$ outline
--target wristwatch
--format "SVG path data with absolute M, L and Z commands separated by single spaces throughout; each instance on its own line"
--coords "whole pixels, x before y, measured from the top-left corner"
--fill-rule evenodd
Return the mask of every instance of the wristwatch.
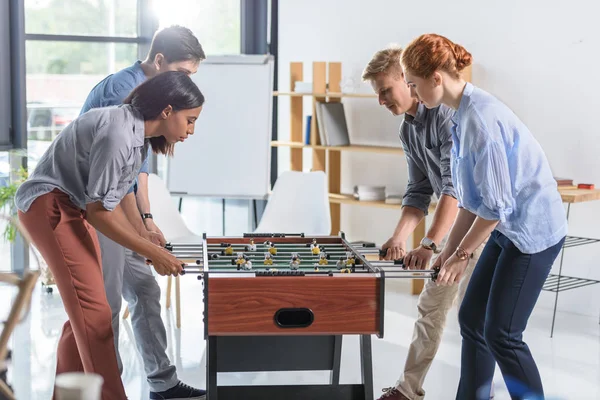
M 425 237 L 421 240 L 420 245 L 429 250 L 431 250 L 435 253 L 437 250 L 437 245 L 430 239 L 426 237 Z
M 466 260 L 471 256 L 466 250 L 461 247 L 457 247 L 456 252 L 456 256 L 461 260 Z
M 153 219 L 153 218 L 152 214 L 148 213 L 144 213 L 142 214 L 141 215 L 142 219 Z

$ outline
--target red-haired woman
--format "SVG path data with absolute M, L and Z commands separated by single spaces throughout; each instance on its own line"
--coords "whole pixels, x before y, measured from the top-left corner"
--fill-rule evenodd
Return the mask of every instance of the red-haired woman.
M 415 97 L 428 107 L 435 107 L 442 103 L 456 110 L 453 121 L 452 175 L 460 209 L 446 246 L 434 266 L 441 267 L 438 281 L 440 285 L 454 284 L 460 279 L 474 250 L 489 236 L 488 242 L 476 266 L 459 312 L 459 320 L 463 339 L 460 382 L 457 396 L 459 400 L 488 399 L 495 366 L 497 362 L 513 399 L 535 396 L 543 397 L 543 387 L 537 367 L 528 347 L 522 340 L 522 334 L 549 272 L 562 247 L 567 231 L 566 214 L 549 165 L 543 150 L 530 131 L 510 109 L 495 97 L 463 80 L 459 72 L 471 64 L 471 55 L 461 46 L 442 36 L 427 33 L 417 38 L 404 50 L 401 61 L 406 81 Z

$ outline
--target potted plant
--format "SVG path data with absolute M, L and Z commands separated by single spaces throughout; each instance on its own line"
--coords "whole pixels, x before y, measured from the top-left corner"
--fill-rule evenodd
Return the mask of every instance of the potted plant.
M 6 215 L 12 217 L 16 222 L 17 218 L 17 209 L 14 201 L 16 193 L 19 187 L 28 177 L 28 173 L 26 169 L 22 167 L 16 173 L 17 178 L 10 181 L 4 185 L 0 185 L 0 211 Z M 39 267 L 42 277 L 42 285 L 48 293 L 52 293 L 53 288 L 49 286 L 55 284 L 51 271 L 49 270 L 42 257 L 35 255 L 39 263 Z M 16 238 L 17 228 L 13 222 L 7 220 L 3 235 L 4 240 L 12 244 Z M 36 251 L 34 248 L 32 251 Z
M 17 210 L 14 201 L 15 194 L 21 183 L 22 183 L 26 180 L 28 175 L 26 170 L 22 167 L 17 174 L 18 178 L 4 185 L 0 186 L 0 209 L 4 214 L 14 218 L 17 216 Z M 3 236 L 5 240 L 12 243 L 15 239 L 17 230 L 13 223 L 7 223 L 3 233 Z

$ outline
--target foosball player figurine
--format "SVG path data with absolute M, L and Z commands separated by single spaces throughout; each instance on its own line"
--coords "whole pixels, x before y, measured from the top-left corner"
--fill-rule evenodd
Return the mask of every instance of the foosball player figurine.
M 327 255 L 324 253 L 320 253 L 319 258 L 318 265 L 328 265 Z
M 248 258 L 242 265 L 242 269 L 245 270 L 252 270 L 252 263 Z
M 320 253 L 320 248 L 316 241 L 317 240 L 313 238 L 312 240 L 311 247 L 310 245 L 312 254 L 317 255 Z
M 316 263 L 314 265 L 314 270 L 317 272 L 319 272 L 319 265 L 320 264 Z
M 354 266 L 355 264 L 355 257 L 351 252 L 347 252 L 346 254 L 346 258 L 345 265 L 348 266 Z
M 341 269 L 345 266 L 345 262 L 343 257 L 339 257 L 341 258 L 336 262 L 336 265 L 337 269 Z
M 290 263 L 290 267 L 292 270 L 296 270 L 299 268 L 300 264 L 300 259 L 298 253 L 292 253 L 292 259 Z
M 242 252 L 238 252 L 237 255 L 236 263 L 238 266 L 246 262 L 244 255 Z
M 253 252 L 257 250 L 257 247 L 254 241 L 254 239 L 250 239 L 249 243 L 250 244 L 246 246 L 246 251 L 250 251 Z
M 273 265 L 273 261 L 271 253 L 267 252 L 266 251 L 263 264 L 266 265 Z
M 269 251 L 272 255 L 276 255 L 277 254 L 277 250 L 273 243 L 270 243 Z
M 233 248 L 231 245 L 231 244 L 226 243 L 222 243 L 221 246 L 223 247 L 227 247 L 220 253 L 223 255 L 233 255 Z

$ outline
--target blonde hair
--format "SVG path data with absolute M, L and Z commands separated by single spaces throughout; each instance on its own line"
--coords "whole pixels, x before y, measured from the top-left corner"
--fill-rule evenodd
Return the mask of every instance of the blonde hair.
M 390 74 L 398 78 L 401 78 L 402 71 L 400 62 L 402 53 L 402 48 L 397 45 L 391 45 L 384 49 L 377 51 L 364 69 L 362 76 L 363 81 L 372 81 L 379 73 Z

